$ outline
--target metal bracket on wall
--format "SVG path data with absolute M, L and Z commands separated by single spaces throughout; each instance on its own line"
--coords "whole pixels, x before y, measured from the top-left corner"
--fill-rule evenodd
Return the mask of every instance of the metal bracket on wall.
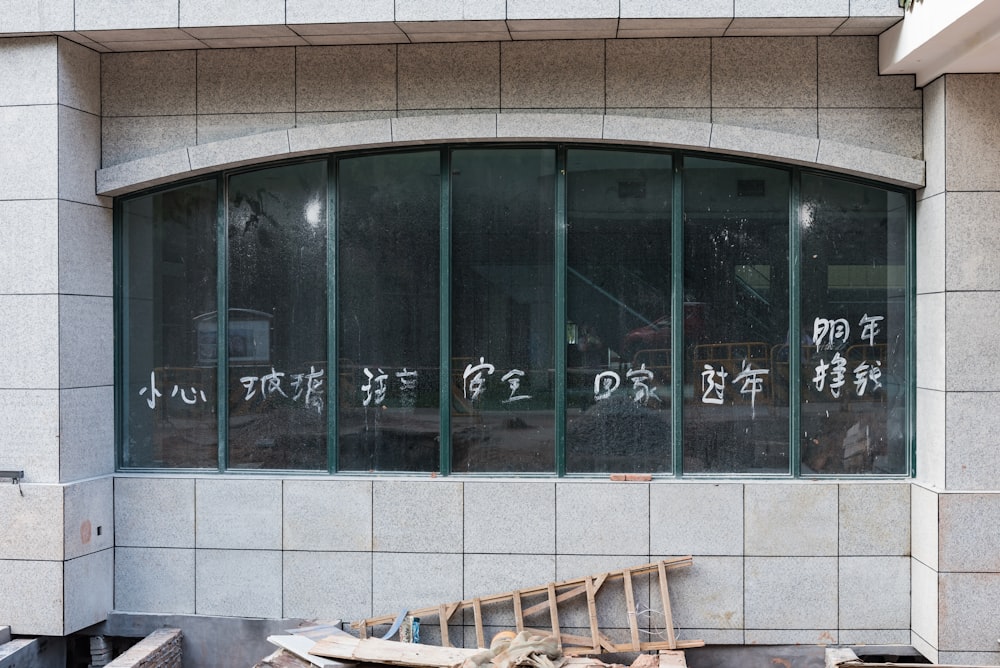
M 10 479 L 13 484 L 18 486 L 18 491 L 23 498 L 23 492 L 20 487 L 20 482 L 24 475 L 24 470 L 0 470 L 0 480 Z

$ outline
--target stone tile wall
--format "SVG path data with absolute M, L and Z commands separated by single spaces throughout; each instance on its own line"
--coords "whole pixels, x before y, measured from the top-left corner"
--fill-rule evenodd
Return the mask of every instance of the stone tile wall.
M 60 636 L 103 620 L 112 604 L 114 526 L 111 475 L 114 470 L 111 223 L 110 200 L 95 195 L 94 173 L 100 162 L 100 55 L 78 45 L 55 37 L 0 38 L 0 276 L 0 469 L 24 470 L 22 485 L 0 484 L 0 618 L 9 620 L 13 632 Z
M 910 485 L 905 482 L 814 483 L 806 482 L 713 483 L 707 482 L 616 483 L 604 481 L 458 481 L 435 479 L 257 479 L 224 477 L 164 478 L 137 475 L 116 477 L 116 611 L 141 613 L 358 619 L 638 565 L 666 556 L 694 555 L 693 566 L 670 572 L 672 607 L 681 636 L 716 643 L 908 643 L 910 635 Z M 601 593 L 602 622 L 624 638 L 628 636 L 623 591 L 611 583 Z M 637 578 L 637 596 L 644 627 L 655 634 L 661 609 L 657 588 Z M 588 633 L 585 610 L 571 606 L 560 609 L 560 626 Z M 473 641 L 472 619 L 455 618 L 451 625 L 453 642 Z M 511 609 L 487 609 L 485 623 L 493 630 L 513 621 Z M 430 619 L 423 628 L 430 639 L 440 632 Z
M 1000 284 L 994 261 L 1000 250 L 995 228 L 1000 200 L 1000 120 L 995 109 L 1000 100 L 1000 74 L 950 74 L 930 83 L 925 90 L 924 142 L 927 165 L 926 187 L 918 193 L 917 262 L 919 267 L 917 304 L 918 482 L 913 489 L 913 644 L 937 663 L 1000 665 L 1000 650 L 995 625 L 985 623 L 1000 596 L 1000 577 L 996 525 L 1000 512 L 1000 465 L 993 436 L 999 426 L 997 408 L 1000 404 L 1000 357 L 989 333 L 998 315 L 996 294 Z
M 766 37 L 532 41 L 302 47 L 112 53 L 102 55 L 102 166 L 107 167 L 185 147 L 271 131 L 338 122 L 445 113 L 540 111 L 648 116 L 767 130 L 842 143 L 909 158 L 922 159 L 921 96 L 910 76 L 878 76 L 876 37 Z

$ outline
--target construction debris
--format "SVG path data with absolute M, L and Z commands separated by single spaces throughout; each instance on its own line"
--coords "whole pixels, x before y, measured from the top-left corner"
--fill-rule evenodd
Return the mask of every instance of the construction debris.
M 500 603 L 512 606 L 515 619 L 515 632 L 529 631 L 541 635 L 550 634 L 556 638 L 564 655 L 575 656 L 610 653 L 673 650 L 704 646 L 701 640 L 676 640 L 670 606 L 667 570 L 691 565 L 692 557 L 686 556 L 662 560 L 639 566 L 497 594 L 408 611 L 410 615 L 418 617 L 437 617 L 443 646 L 450 647 L 448 627 L 453 614 L 461 610 L 472 610 L 478 648 L 486 649 L 483 619 L 483 605 Z M 635 601 L 633 575 L 655 574 L 662 606 L 664 639 L 644 641 L 641 637 Z M 596 595 L 607 582 L 621 580 L 628 610 L 620 628 L 628 628 L 630 632 L 630 643 L 615 643 L 599 628 Z M 586 598 L 590 629 L 590 636 L 571 635 L 561 632 L 559 621 L 559 604 L 580 597 Z M 362 639 L 367 638 L 372 627 L 391 623 L 400 617 L 389 615 L 364 619 L 350 625 L 359 632 Z M 525 625 L 527 619 L 544 612 L 548 613 L 550 629 L 532 628 Z M 522 604 L 522 599 L 543 594 L 547 600 L 526 608 Z
M 687 666 L 682 649 L 703 646 L 702 640 L 678 640 L 674 632 L 667 578 L 667 570 L 690 565 L 693 558 L 688 556 L 661 560 L 640 566 L 486 596 L 403 612 L 396 615 L 363 619 L 350 625 L 360 633 L 360 638 L 346 633 L 336 625 L 322 625 L 290 631 L 290 635 L 268 637 L 269 641 L 281 648 L 253 668 L 348 668 L 358 662 L 415 668 L 625 668 L 619 664 L 604 663 L 592 655 L 658 651 L 658 655 L 640 654 L 630 668 L 673 668 Z M 635 575 L 648 575 L 658 586 L 663 618 L 661 639 L 643 639 L 639 633 L 652 633 L 640 628 L 633 579 Z M 598 624 L 597 593 L 608 588 L 607 583 L 620 580 L 625 600 L 625 618 L 613 628 L 629 630 L 629 642 L 615 643 Z M 404 621 L 416 618 L 437 617 L 442 645 L 430 645 L 389 639 L 398 633 Z M 559 623 L 559 604 L 584 599 L 590 628 L 589 636 L 564 634 Z M 471 610 L 474 621 L 477 647 L 467 649 L 450 646 L 449 621 L 460 610 Z M 483 607 L 504 603 L 513 609 L 515 629 L 498 632 L 486 648 Z M 528 628 L 525 621 L 547 612 L 549 629 Z M 376 626 L 391 625 L 383 638 L 367 637 Z M 523 602 L 532 598 L 544 600 L 525 607 Z
M 851 648 L 841 647 L 827 648 L 825 654 L 825 668 L 837 668 L 842 666 L 846 668 L 988 668 L 982 665 L 950 664 L 903 663 L 893 662 L 881 662 L 873 663 L 863 661 Z

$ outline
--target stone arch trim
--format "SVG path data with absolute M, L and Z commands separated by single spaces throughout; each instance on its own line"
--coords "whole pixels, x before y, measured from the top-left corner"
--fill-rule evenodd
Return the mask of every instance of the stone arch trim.
M 410 116 L 302 127 L 247 136 L 183 148 L 97 170 L 97 195 L 115 196 L 203 174 L 270 161 L 363 149 L 412 146 L 426 144 L 522 141 L 556 141 L 688 149 L 727 155 L 751 157 L 839 172 L 912 188 L 924 186 L 924 161 L 828 140 L 730 125 L 639 116 L 534 112 Z

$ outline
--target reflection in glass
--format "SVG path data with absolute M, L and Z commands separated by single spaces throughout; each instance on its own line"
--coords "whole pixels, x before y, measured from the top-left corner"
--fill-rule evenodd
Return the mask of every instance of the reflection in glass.
M 320 469 L 327 468 L 326 427 L 327 376 L 326 162 L 312 162 L 256 171 L 231 177 L 229 184 L 228 234 L 229 282 L 229 464 L 235 468 Z
M 439 469 L 439 260 L 440 159 L 437 151 L 343 159 L 339 166 L 338 259 L 339 321 L 339 468 L 346 470 L 430 471 Z
M 684 162 L 684 282 L 685 320 L 690 306 L 694 321 L 685 323 L 684 438 L 684 472 L 785 472 L 789 471 L 787 376 L 774 368 L 788 352 L 788 223 L 789 173 L 781 170 L 731 162 L 691 158 Z
M 568 227 L 567 250 L 567 356 L 566 467 L 569 472 L 662 472 L 671 470 L 670 392 L 671 374 L 671 159 L 669 155 L 590 150 L 570 150 L 567 157 Z
M 451 372 L 453 470 L 458 471 L 553 471 L 554 467 L 554 242 L 554 150 L 548 149 L 455 150 L 452 160 L 452 349 Z
M 216 188 L 214 179 L 126 201 L 122 208 L 122 228 L 126 246 L 127 335 L 123 357 L 127 374 L 126 398 L 128 430 L 123 449 L 124 467 L 218 467 L 218 433 L 216 417 L 216 358 L 213 340 L 210 354 L 204 352 L 199 323 L 213 321 L 216 304 Z
M 901 194 L 833 178 L 803 174 L 800 219 L 802 251 L 802 304 L 803 326 L 801 449 L 803 474 L 814 473 L 906 473 L 905 405 L 906 401 L 905 360 L 906 198 Z

